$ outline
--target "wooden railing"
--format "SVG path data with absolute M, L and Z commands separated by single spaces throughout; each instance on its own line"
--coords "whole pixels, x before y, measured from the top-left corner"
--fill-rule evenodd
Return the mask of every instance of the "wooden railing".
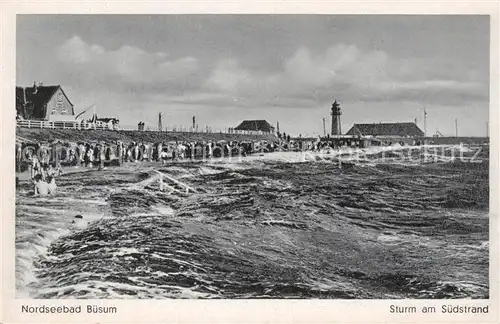
M 99 124 L 91 123 L 83 122 L 85 123 L 74 121 L 76 122 L 68 121 L 53 121 L 31 120 L 18 120 L 17 123 L 17 127 L 25 128 L 44 129 L 63 129 L 86 130 L 115 130 L 112 126 L 111 128 L 106 124 Z
M 128 125 L 116 126 L 118 125 L 111 126 L 107 124 L 99 124 L 86 122 L 70 121 L 54 121 L 32 120 L 17 120 L 17 127 L 35 129 L 62 129 L 85 130 L 89 130 L 134 131 L 138 131 L 138 127 Z M 160 131 L 178 133 L 217 133 L 226 134 L 249 135 L 271 135 L 272 133 L 260 131 L 242 130 L 236 130 L 233 128 L 222 128 L 218 129 L 206 126 L 204 127 L 195 127 L 175 126 L 167 126 Z M 152 127 L 146 127 L 141 131 L 148 132 L 159 132 L 158 128 Z

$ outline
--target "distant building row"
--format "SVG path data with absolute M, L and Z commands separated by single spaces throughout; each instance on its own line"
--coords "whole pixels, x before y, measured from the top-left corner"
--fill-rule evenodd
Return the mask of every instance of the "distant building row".
M 16 110 L 18 118 L 27 119 L 32 119 L 50 121 L 69 121 L 78 122 L 75 117 L 74 106 L 69 99 L 63 90 L 60 85 L 46 86 L 34 83 L 32 87 L 16 87 Z M 354 124 L 346 135 L 362 136 L 389 137 L 393 136 L 406 137 L 423 137 L 424 133 L 414 122 L 408 123 L 378 123 Z M 233 130 L 242 131 L 258 131 L 271 134 L 275 133 L 275 129 L 270 123 L 265 120 L 245 120 Z M 119 122 L 117 118 L 99 118 L 94 114 L 89 122 L 101 124 L 108 124 L 116 127 Z M 335 117 L 340 117 L 340 108 L 335 111 Z M 340 135 L 340 128 L 338 125 L 338 131 Z M 332 109 L 336 107 L 334 102 L 334 105 Z
M 378 123 L 354 124 L 351 128 L 345 135 L 356 136 L 390 137 L 423 137 L 425 134 L 415 123 L 411 122 L 405 123 Z M 264 120 L 245 120 L 235 128 L 235 130 L 252 131 L 260 131 L 268 133 L 274 133 L 275 129 L 271 124 Z
M 275 129 L 270 123 L 265 120 L 245 120 L 237 126 L 234 130 L 241 131 L 260 131 L 266 133 L 274 133 Z
M 358 124 L 354 124 L 351 128 L 346 134 L 347 135 L 369 136 L 382 137 L 386 136 L 389 137 L 423 137 L 424 133 L 416 124 L 412 122 L 406 123 L 376 123 Z

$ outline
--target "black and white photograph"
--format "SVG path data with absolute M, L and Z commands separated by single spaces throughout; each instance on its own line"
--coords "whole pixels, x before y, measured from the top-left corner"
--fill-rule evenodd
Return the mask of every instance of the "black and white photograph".
M 341 300 L 462 299 L 485 300 L 490 299 L 490 132 L 495 135 L 490 118 L 490 15 L 352 14 L 82 14 L 18 14 L 16 18 L 15 53 L 15 105 L 2 108 L 15 110 L 15 213 L 15 298 L 38 299 L 321 299 Z M 485 308 L 478 306 L 467 311 L 480 314 Z M 114 311 L 102 306 L 96 312 Z

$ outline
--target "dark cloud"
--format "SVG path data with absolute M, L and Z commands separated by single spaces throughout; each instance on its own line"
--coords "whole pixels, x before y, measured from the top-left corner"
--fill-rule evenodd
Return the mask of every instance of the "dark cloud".
M 139 48 L 126 44 L 113 51 L 99 45 L 89 44 L 77 35 L 65 41 L 57 49 L 57 56 L 63 67 L 62 72 L 73 86 L 82 89 L 105 89 L 109 92 L 128 94 L 136 94 L 135 98 L 142 100 L 153 95 L 156 102 L 217 107 L 261 107 L 312 108 L 335 97 L 350 102 L 398 102 L 405 101 L 429 104 L 463 104 L 488 100 L 488 85 L 466 80 L 467 73 L 460 69 L 454 73 L 437 65 L 431 60 L 427 63 L 421 60 L 399 60 L 380 50 L 364 52 L 354 45 L 340 44 L 330 46 L 325 51 L 316 53 L 304 47 L 300 48 L 283 62 L 280 67 L 269 72 L 257 71 L 243 67 L 236 58 L 219 60 L 212 68 L 202 65 L 196 57 L 192 56 L 170 59 L 166 53 L 161 52 L 149 53 Z M 443 75 L 450 79 L 438 79 Z

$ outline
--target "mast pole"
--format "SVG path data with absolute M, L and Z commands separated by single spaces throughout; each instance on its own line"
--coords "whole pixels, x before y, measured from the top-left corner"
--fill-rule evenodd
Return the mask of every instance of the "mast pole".
M 426 108 L 424 108 L 424 137 L 427 137 L 427 115 Z

